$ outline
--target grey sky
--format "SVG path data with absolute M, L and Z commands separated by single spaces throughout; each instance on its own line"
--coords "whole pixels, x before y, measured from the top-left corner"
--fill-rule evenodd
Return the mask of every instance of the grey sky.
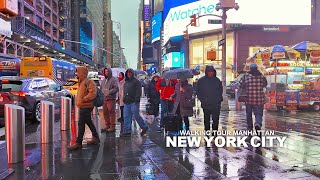
M 111 0 L 111 9 L 112 17 L 111 17 L 113 21 L 117 21 L 121 23 L 121 30 L 122 34 L 121 35 L 122 40 L 121 41 L 122 45 L 125 49 L 124 48 L 124 53 L 128 62 L 129 67 L 136 69 L 137 68 L 138 46 L 138 11 L 140 0 Z M 114 30 L 118 35 L 119 33 L 119 29 L 117 29 L 115 23 L 114 26 Z

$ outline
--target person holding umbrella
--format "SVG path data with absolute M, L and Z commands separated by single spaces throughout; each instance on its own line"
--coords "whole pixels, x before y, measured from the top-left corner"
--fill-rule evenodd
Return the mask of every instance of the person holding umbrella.
M 164 114 L 168 112 L 172 112 L 173 111 L 174 103 L 170 98 L 174 93 L 175 91 L 175 86 L 178 82 L 177 79 L 169 79 L 159 78 L 156 84 L 156 89 L 160 94 L 161 113 L 160 126 L 161 129 L 163 129 L 164 125 Z M 168 68 L 164 68 L 164 73 L 170 70 Z
M 175 97 L 174 108 L 173 112 L 179 116 L 180 124 L 180 128 L 181 130 L 183 129 L 182 122 L 182 118 L 185 124 L 186 130 L 189 130 L 189 116 L 190 118 L 193 114 L 193 88 L 191 84 L 189 84 L 187 79 L 185 78 L 181 78 L 183 79 L 180 79 L 178 84 L 176 84 L 175 88 L 175 92 L 170 98 L 170 100 L 174 99 Z

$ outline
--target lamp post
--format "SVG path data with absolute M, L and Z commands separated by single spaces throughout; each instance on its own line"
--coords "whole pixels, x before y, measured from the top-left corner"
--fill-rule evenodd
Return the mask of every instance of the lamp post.
M 227 98 L 226 91 L 226 34 L 227 24 L 226 22 L 227 18 L 227 14 L 226 14 L 229 9 L 233 9 L 238 10 L 239 8 L 239 6 L 236 2 L 235 4 L 235 0 L 220 0 L 220 2 L 221 3 L 217 4 L 216 9 L 218 12 L 221 8 L 222 12 L 222 55 L 222 65 L 221 69 L 222 73 L 222 77 L 223 95 L 223 100 L 221 108 L 221 110 L 228 111 L 229 109 L 228 96 Z

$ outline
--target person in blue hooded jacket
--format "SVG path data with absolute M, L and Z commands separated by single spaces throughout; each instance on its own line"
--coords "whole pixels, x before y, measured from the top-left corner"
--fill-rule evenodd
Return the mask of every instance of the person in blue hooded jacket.
M 221 103 L 223 99 L 222 95 L 223 91 L 222 83 L 219 78 L 216 77 L 216 71 L 212 65 L 208 66 L 206 66 L 205 72 L 205 76 L 202 77 L 198 80 L 196 92 L 197 96 L 201 103 L 201 106 L 203 110 L 204 114 L 204 123 L 205 129 L 206 131 L 210 130 L 210 117 L 212 116 L 213 123 L 212 126 L 212 130 L 218 130 L 219 122 L 220 111 L 221 107 Z

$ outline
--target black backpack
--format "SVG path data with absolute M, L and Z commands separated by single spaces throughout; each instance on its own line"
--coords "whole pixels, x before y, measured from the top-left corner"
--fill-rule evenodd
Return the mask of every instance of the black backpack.
M 94 105 L 95 107 L 99 107 L 103 106 L 104 102 L 104 95 L 100 88 L 99 89 L 96 85 L 96 96 L 94 100 L 92 101 L 94 101 Z M 88 79 L 86 82 L 86 86 L 87 88 Z

